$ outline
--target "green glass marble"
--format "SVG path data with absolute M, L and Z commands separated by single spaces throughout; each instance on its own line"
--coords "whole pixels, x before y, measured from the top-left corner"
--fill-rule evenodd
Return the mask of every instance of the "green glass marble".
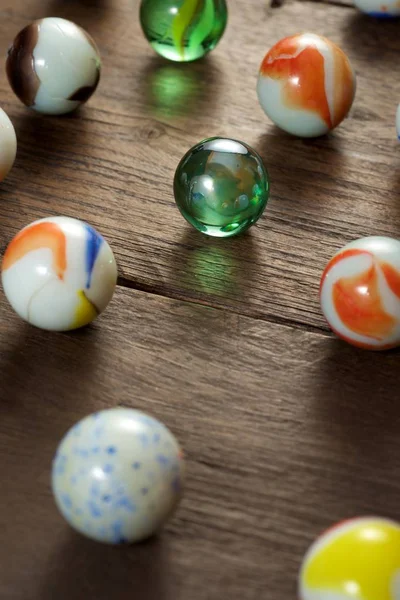
M 184 62 L 191 61 L 201 58 L 216 46 L 223 34 L 227 21 L 227 6 L 225 0 L 142 0 L 140 8 L 140 19 L 143 31 L 154 50 L 162 56 L 173 61 Z
M 184 218 L 199 231 L 211 236 L 220 237 L 227 237 L 239 234 L 247 229 L 259 219 L 265 209 L 269 195 L 269 177 L 260 157 L 253 149 L 243 142 L 224 138 L 211 138 L 201 142 L 192 148 L 181 160 L 176 171 L 174 181 L 174 194 L 177 205 Z

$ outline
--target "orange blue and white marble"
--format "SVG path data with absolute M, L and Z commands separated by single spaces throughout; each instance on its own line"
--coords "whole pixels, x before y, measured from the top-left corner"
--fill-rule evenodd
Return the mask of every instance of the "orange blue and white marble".
M 184 463 L 181 450 L 175 436 L 160 421 L 137 410 L 119 407 L 95 413 L 85 418 L 72 427 L 61 441 L 54 458 L 52 472 L 52 487 L 57 506 L 68 523 L 79 532 L 97 541 L 112 544 L 131 543 L 141 541 L 156 533 L 172 515 L 180 502 L 184 480 Z
M 64 331 L 78 328 L 88 324 L 104 311 L 113 295 L 117 279 L 117 268 L 113 253 L 109 245 L 97 231 L 86 223 L 72 218 L 62 216 L 47 218 L 34 222 L 21 230 L 9 244 L 4 255 L 2 265 L 2 283 L 5 294 L 12 307 L 19 316 L 33 325 L 47 330 Z
M 397 110 L 396 121 L 396 126 L 398 139 L 400 140 L 400 103 Z
M 41 113 L 55 115 L 64 114 L 72 111 L 91 97 L 100 82 L 101 62 L 99 51 L 94 41 L 89 34 L 73 22 L 59 18 L 50 17 L 35 21 L 23 29 L 16 37 L 8 52 L 6 67 L 8 79 L 14 92 L 25 105 Z
M 339 524 L 326 532 L 311 546 L 304 559 L 299 575 L 299 600 L 400 600 L 400 524 L 377 516 L 353 519 Z
M 0 182 L 5 179 L 12 167 L 15 161 L 17 149 L 17 140 L 14 127 L 8 116 L 3 109 L 0 108 Z
M 351 108 L 356 90 L 356 78 L 347 56 L 336 44 L 321 36 L 311 33 L 304 33 L 282 39 L 267 53 L 261 65 L 258 80 L 257 91 L 260 104 L 266 114 L 278 127 L 291 134 L 302 137 L 317 137 L 325 134 L 340 124 Z
M 400 241 L 387 237 L 374 236 L 359 239 L 347 244 L 331 259 L 322 275 L 320 289 L 320 299 L 322 311 L 331 329 L 341 338 L 353 345 L 372 350 L 380 350 L 392 348 L 400 345 Z
M 400 16 L 400 0 L 354 0 L 355 6 L 361 11 L 373 17 L 378 18 L 392 18 Z

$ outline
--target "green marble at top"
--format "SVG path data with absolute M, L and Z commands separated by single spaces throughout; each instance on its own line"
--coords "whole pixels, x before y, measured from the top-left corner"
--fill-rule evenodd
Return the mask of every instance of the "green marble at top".
M 224 138 L 211 138 L 201 142 L 192 148 L 181 160 L 176 171 L 174 181 L 174 194 L 178 208 L 187 221 L 200 231 L 211 236 L 226 237 L 236 235 L 246 230 L 260 218 L 266 206 L 269 195 L 269 177 L 260 157 L 252 148 L 242 142 Z
M 140 11 L 140 19 L 143 31 L 154 50 L 164 57 L 174 61 L 191 61 L 201 58 L 216 46 L 224 32 L 227 21 L 227 8 L 225 0 L 142 0 Z

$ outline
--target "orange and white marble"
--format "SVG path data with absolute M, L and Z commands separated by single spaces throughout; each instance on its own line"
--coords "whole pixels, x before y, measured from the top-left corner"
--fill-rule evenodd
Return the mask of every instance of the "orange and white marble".
M 331 329 L 340 337 L 349 343 L 366 349 L 377 350 L 389 349 L 400 345 L 400 241 L 392 238 L 375 236 L 358 239 L 345 246 L 331 259 L 322 275 L 320 289 L 320 299 L 322 311 Z
M 291 134 L 303 137 L 317 137 L 325 134 L 341 123 L 348 113 L 352 105 L 356 89 L 356 78 L 346 54 L 335 44 L 322 36 L 310 33 L 304 33 L 282 39 L 267 53 L 260 67 L 257 89 L 259 101 L 264 111 L 277 126 Z

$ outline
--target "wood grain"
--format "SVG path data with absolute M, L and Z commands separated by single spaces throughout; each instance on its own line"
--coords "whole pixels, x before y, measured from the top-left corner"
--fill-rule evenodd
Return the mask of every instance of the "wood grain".
M 55 0 L 43 6 L 42 0 L 29 0 L 10 4 L 3 10 L 0 25 L 0 43 L 5 51 L 9 38 L 30 18 L 52 13 L 78 20 L 98 41 L 105 63 L 99 91 L 82 112 L 65 119 L 43 118 L 19 106 L 8 89 L 4 74 L 0 80 L 0 98 L 16 124 L 20 145 L 18 164 L 0 190 L 0 239 L 5 241 L 23 225 L 37 217 L 58 213 L 81 217 L 98 226 L 114 248 L 120 264 L 121 283 L 142 290 L 216 306 L 258 318 L 325 328 L 319 309 L 317 295 L 320 275 L 331 254 L 349 240 L 368 234 L 398 235 L 400 184 L 397 143 L 394 126 L 395 111 L 400 97 L 400 80 L 397 76 L 400 41 L 397 22 L 380 23 L 361 16 L 353 9 L 298 1 L 270 10 L 257 0 L 249 0 L 244 11 L 239 2 L 231 2 L 230 23 L 226 36 L 209 58 L 193 65 L 173 65 L 155 57 L 142 36 L 137 19 L 137 6 L 129 0 L 65 1 Z M 257 103 L 255 85 L 259 63 L 267 49 L 280 37 L 309 28 L 331 37 L 348 52 L 358 76 L 358 94 L 351 117 L 331 135 L 317 140 L 299 140 L 281 133 L 269 123 Z M 190 229 L 180 215 L 173 200 L 172 179 L 179 158 L 193 144 L 204 137 L 221 134 L 245 140 L 261 153 L 271 174 L 272 197 L 262 220 L 245 237 L 228 240 L 211 240 Z
M 16 124 L 20 150 L 14 170 L 0 188 L 0 254 L 16 231 L 34 219 L 58 213 L 88 220 L 106 236 L 118 258 L 120 277 L 116 295 L 107 313 L 87 329 L 71 334 L 50 334 L 31 328 L 19 320 L 0 296 L 0 473 L 3 487 L 0 499 L 0 600 L 124 600 L 139 597 L 148 600 L 279 600 L 296 598 L 296 576 L 304 551 L 318 533 L 338 519 L 372 513 L 399 519 L 398 352 L 372 354 L 343 345 L 328 331 L 320 313 L 317 296 L 320 273 L 333 252 L 351 239 L 370 234 L 399 235 L 400 187 L 399 147 L 394 132 L 394 112 L 400 99 L 398 23 L 370 21 L 339 0 L 326 3 L 299 1 L 281 3 L 229 0 L 230 23 L 223 41 L 207 59 L 191 65 L 171 65 L 154 56 L 141 34 L 137 18 L 138 3 L 130 0 L 2 0 L 0 8 L 0 52 L 4 53 L 15 34 L 30 20 L 50 15 L 70 18 L 86 28 L 99 43 L 105 67 L 97 94 L 79 113 L 60 119 L 42 117 L 20 106 L 0 70 L 0 103 Z M 77 420 L 92 411 L 119 404 L 143 409 L 165 421 L 181 441 L 187 455 L 188 479 L 183 505 L 160 538 L 132 548 L 107 548 L 73 534 L 57 513 L 49 487 L 50 461 L 60 437 Z M 297 140 L 278 131 L 268 121 L 257 104 L 255 85 L 258 66 L 266 51 L 278 38 L 306 29 L 327 35 L 347 51 L 358 75 L 358 94 L 350 118 L 330 136 L 316 140 Z M 243 139 L 260 151 L 271 174 L 272 196 L 264 218 L 245 236 L 224 241 L 208 239 L 188 228 L 175 207 L 171 182 L 178 160 L 193 143 L 216 134 Z
M 108 311 L 92 326 L 76 333 L 51 335 L 29 327 L 11 314 L 4 301 L 0 303 L 0 368 L 2 373 L 0 434 L 1 470 L 3 485 L 0 520 L 3 541 L 0 565 L 0 597 L 12 600 L 127 599 L 140 596 L 150 600 L 295 598 L 297 572 L 303 553 L 315 535 L 336 520 L 360 514 L 376 513 L 398 518 L 399 472 L 398 432 L 399 416 L 397 397 L 398 353 L 378 355 L 352 349 L 329 336 L 264 322 L 218 310 L 120 288 Z M 186 494 L 178 513 L 159 539 L 133 548 L 109 548 L 87 540 L 72 532 L 57 513 L 49 487 L 49 466 L 58 440 L 75 421 L 92 411 L 117 404 L 135 407 L 158 416 L 175 432 L 186 450 L 188 475 Z

